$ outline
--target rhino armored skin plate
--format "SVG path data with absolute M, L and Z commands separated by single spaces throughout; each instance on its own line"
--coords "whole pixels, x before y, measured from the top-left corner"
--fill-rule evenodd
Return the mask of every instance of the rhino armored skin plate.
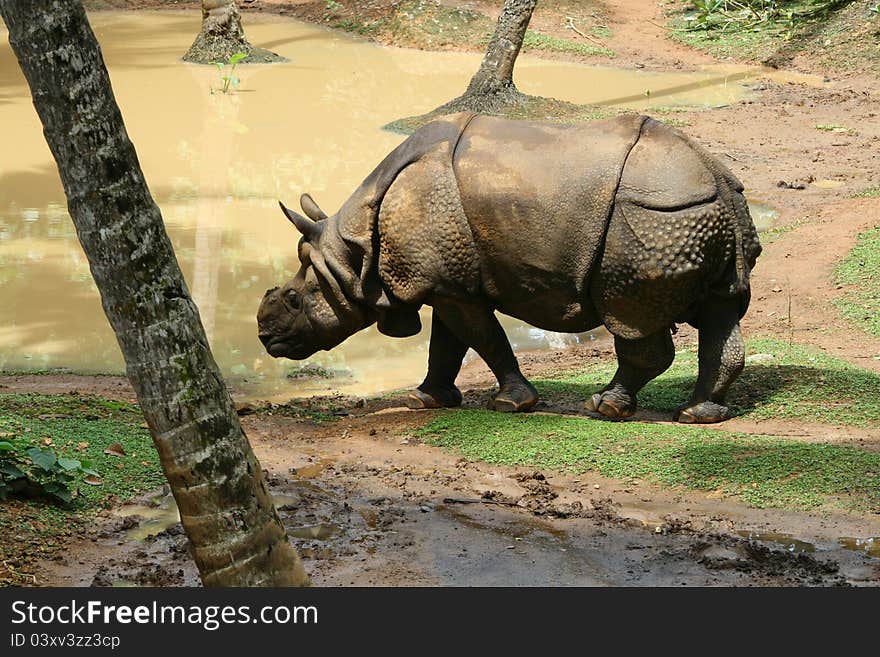
M 455 382 L 468 347 L 474 348 L 496 375 L 500 389 L 488 405 L 496 411 L 527 411 L 539 400 L 536 391 L 521 373 L 508 340 L 494 313 L 498 310 L 540 328 L 560 332 L 582 332 L 603 325 L 613 334 L 619 368 L 610 383 L 586 402 L 586 409 L 614 419 L 634 414 L 638 390 L 669 367 L 675 357 L 671 333 L 675 323 L 689 323 L 699 331 L 699 375 L 692 394 L 674 414 L 681 423 L 710 423 L 729 417 L 724 395 L 745 364 L 739 323 L 750 301 L 749 275 L 762 249 L 738 179 L 719 161 L 680 132 L 643 115 L 627 115 L 577 126 L 509 120 L 465 113 L 427 123 L 389 154 L 334 215 L 328 217 L 306 193 L 300 198 L 303 214 L 281 207 L 302 235 L 297 249 L 301 266 L 294 279 L 266 292 L 258 312 L 259 336 L 271 356 L 301 359 L 332 348 L 374 322 L 385 336 L 407 337 L 420 331 L 419 308 L 427 303 L 433 310 L 427 375 L 406 402 L 412 408 L 453 407 L 463 400 Z

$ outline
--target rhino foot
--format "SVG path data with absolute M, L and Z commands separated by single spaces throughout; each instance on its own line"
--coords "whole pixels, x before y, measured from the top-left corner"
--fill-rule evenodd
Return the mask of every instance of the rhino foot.
M 634 401 L 625 401 L 607 391 L 594 394 L 590 399 L 585 402 L 585 409 L 589 411 L 598 413 L 606 417 L 614 419 L 623 419 L 631 416 L 635 413 L 636 405 Z
M 462 396 L 457 387 L 445 388 L 438 388 L 422 386 L 409 394 L 406 400 L 406 406 L 411 409 L 425 409 L 449 407 L 456 407 L 461 405 L 462 401 Z
M 512 386 L 504 386 L 487 404 L 487 409 L 501 412 L 524 412 L 529 410 L 538 402 L 538 396 L 536 390 L 529 384 Z
M 730 412 L 727 407 L 711 401 L 705 401 L 700 403 L 691 405 L 685 405 L 676 411 L 674 418 L 678 423 L 692 424 L 715 423 L 723 421 L 730 417 Z

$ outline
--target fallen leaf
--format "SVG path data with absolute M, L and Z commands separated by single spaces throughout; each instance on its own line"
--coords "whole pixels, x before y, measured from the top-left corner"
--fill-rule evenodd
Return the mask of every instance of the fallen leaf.
M 88 442 L 81 442 L 77 444 L 77 449 L 79 450 L 83 450 L 89 447 L 90 443 Z
M 94 486 L 99 486 L 103 485 L 103 481 L 100 478 L 93 475 L 88 475 L 90 476 L 85 477 L 83 481 L 87 484 Z
M 120 443 L 113 443 L 107 447 L 104 451 L 105 454 L 121 457 L 126 456 L 126 453 L 123 447 Z

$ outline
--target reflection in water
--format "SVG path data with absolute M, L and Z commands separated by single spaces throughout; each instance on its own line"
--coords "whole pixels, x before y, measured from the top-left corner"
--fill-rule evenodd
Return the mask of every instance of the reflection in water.
M 796 553 L 810 553 L 815 552 L 815 545 L 811 543 L 794 538 L 790 534 L 771 532 L 756 532 L 743 530 L 736 533 L 750 541 L 757 541 L 770 542 L 781 546 L 789 552 Z
M 255 314 L 264 290 L 291 277 L 298 265 L 295 254 L 296 234 L 277 209 L 277 198 L 293 204 L 302 192 L 310 191 L 328 211 L 333 211 L 402 137 L 379 130 L 381 126 L 399 117 L 426 112 L 459 93 L 480 62 L 480 54 L 432 53 L 385 48 L 305 24 L 267 17 L 251 19 L 247 33 L 257 46 L 269 43 L 291 62 L 257 67 L 239 66 L 242 88 L 235 94 L 210 93 L 219 84 L 217 70 L 178 62 L 199 26 L 199 13 L 101 13 L 91 16 L 129 132 L 201 314 L 219 365 L 239 390 L 255 397 L 277 398 L 338 389 L 355 394 L 413 385 L 422 378 L 427 360 L 426 333 L 403 340 L 386 339 L 372 327 L 312 361 L 328 370 L 350 372 L 345 379 L 285 378 L 296 364 L 269 358 L 256 337 Z M 67 213 L 64 195 L 23 79 L 0 28 L 0 121 L 7 127 L 0 162 L 0 367 L 8 369 L 69 368 L 84 371 L 122 371 L 122 360 Z M 591 67 L 521 57 L 516 78 L 523 91 L 579 102 L 607 102 L 644 109 L 661 96 L 664 104 L 718 105 L 738 100 L 749 91 L 734 79 L 759 75 L 761 70 L 738 67 L 693 74 L 656 74 Z M 504 323 L 516 348 L 562 348 L 585 337 L 550 334 L 505 318 Z
M 876 558 L 880 558 L 880 537 L 869 537 L 865 538 L 849 537 L 841 537 L 839 540 L 840 545 L 846 549 L 865 553 L 869 556 Z
M 180 517 L 176 503 L 171 494 L 155 496 L 150 500 L 151 504 L 133 504 L 120 507 L 114 510 L 113 514 L 122 518 L 137 516 L 140 521 L 137 525 L 126 531 L 126 537 L 130 540 L 142 540 L 165 531 L 180 522 Z
M 113 514 L 121 518 L 137 517 L 137 523 L 125 532 L 126 539 L 139 541 L 163 532 L 177 525 L 181 520 L 178 508 L 172 495 L 168 493 L 154 496 L 147 500 L 147 504 L 128 504 L 114 509 Z M 300 528 L 301 533 L 287 532 L 292 536 L 324 540 L 334 533 L 332 525 L 317 525 Z M 302 495 L 285 495 L 272 495 L 273 505 L 277 508 L 282 508 L 286 505 L 295 506 L 302 503 Z

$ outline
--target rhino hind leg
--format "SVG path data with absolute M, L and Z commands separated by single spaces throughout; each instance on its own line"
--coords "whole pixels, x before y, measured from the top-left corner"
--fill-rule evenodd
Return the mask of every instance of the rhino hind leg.
M 455 380 L 460 370 L 468 345 L 458 339 L 440 319 L 435 311 L 432 317 L 432 326 L 429 347 L 428 372 L 422 384 L 407 397 L 406 404 L 409 408 L 417 409 L 430 408 L 456 407 L 461 405 L 462 396 L 455 384 Z
M 618 368 L 611 382 L 584 404 L 586 409 L 614 419 L 622 419 L 635 414 L 637 401 L 636 395 L 649 381 L 663 373 L 671 364 L 674 358 L 674 347 L 669 329 L 664 329 L 643 338 L 629 339 L 615 336 L 615 349 L 618 361 Z
M 744 367 L 745 351 L 739 323 L 740 299 L 712 297 L 703 303 L 698 314 L 697 324 L 699 332 L 699 372 L 697 382 L 691 399 L 676 411 L 675 418 L 680 423 L 714 423 L 728 419 L 731 410 L 725 405 L 725 398 L 729 387 Z
M 484 304 L 454 300 L 434 301 L 433 305 L 435 316 L 464 347 L 462 358 L 467 347 L 472 347 L 489 366 L 499 383 L 499 391 L 488 404 L 488 409 L 504 412 L 518 412 L 527 411 L 533 407 L 538 400 L 537 391 L 522 374 L 507 337 L 492 309 Z M 461 358 L 457 359 L 460 368 Z

